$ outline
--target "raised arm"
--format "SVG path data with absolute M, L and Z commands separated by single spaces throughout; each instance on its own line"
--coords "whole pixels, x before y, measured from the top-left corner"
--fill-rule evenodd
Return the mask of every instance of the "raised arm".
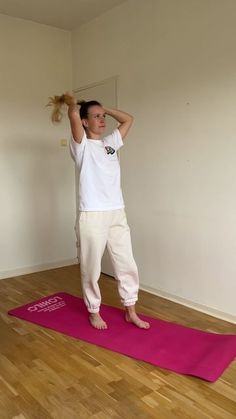
M 103 108 L 106 114 L 114 118 L 120 124 L 118 127 L 119 130 L 121 134 L 122 139 L 124 139 L 128 132 L 133 122 L 133 116 L 127 113 L 122 111 L 109 108 L 107 108 L 103 106 Z
M 73 137 L 76 142 L 81 143 L 84 134 L 84 130 L 80 116 L 80 105 L 76 104 L 76 99 L 69 93 L 65 93 L 60 96 L 54 95 L 56 96 L 49 97 L 49 103 L 45 106 L 52 106 L 53 108 L 51 116 L 52 123 L 58 123 L 62 120 L 63 114 L 62 109 L 66 104 L 68 107 L 68 116 L 70 121 L 71 129 Z
M 67 102 L 68 108 L 68 117 L 70 121 L 72 135 L 74 139 L 77 143 L 81 143 L 84 133 L 84 128 L 81 120 L 79 111 L 80 107 L 81 106 L 76 103 L 76 99 L 72 96 L 69 97 L 72 99 Z

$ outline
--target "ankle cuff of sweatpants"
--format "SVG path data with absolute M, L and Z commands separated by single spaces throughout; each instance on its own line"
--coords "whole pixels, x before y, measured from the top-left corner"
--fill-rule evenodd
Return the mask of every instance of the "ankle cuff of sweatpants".
M 135 305 L 136 301 L 137 303 L 137 298 L 133 298 L 135 299 L 131 299 L 123 302 L 124 306 L 126 307 L 130 306 Z
M 100 309 L 100 307 L 96 308 L 91 308 L 87 307 L 88 312 L 92 314 L 99 313 Z

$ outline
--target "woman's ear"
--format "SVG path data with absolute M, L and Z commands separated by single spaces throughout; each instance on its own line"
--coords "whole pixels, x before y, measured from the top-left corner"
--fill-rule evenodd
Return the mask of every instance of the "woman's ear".
M 88 123 L 87 119 L 82 119 L 82 124 L 86 129 L 88 127 Z

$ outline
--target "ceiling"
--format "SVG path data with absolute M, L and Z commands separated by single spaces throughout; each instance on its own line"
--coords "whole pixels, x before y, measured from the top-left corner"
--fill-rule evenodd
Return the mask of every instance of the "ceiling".
M 123 3 L 128 0 L 0 0 L 0 14 L 6 15 L 36 22 L 42 24 L 44 24 L 71 31 L 71 30 L 84 24 L 99 16 L 109 10 Z

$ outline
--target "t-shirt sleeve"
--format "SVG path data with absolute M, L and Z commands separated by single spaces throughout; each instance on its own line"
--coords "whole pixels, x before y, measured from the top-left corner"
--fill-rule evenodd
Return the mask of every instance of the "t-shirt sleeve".
M 109 135 L 104 138 L 104 144 L 111 147 L 116 151 L 123 146 L 123 142 L 119 129 L 117 128 Z
M 73 159 L 76 162 L 83 152 L 85 147 L 86 141 L 87 140 L 85 130 L 83 136 L 81 143 L 79 143 L 74 140 L 73 136 L 71 136 L 70 147 L 70 152 Z

